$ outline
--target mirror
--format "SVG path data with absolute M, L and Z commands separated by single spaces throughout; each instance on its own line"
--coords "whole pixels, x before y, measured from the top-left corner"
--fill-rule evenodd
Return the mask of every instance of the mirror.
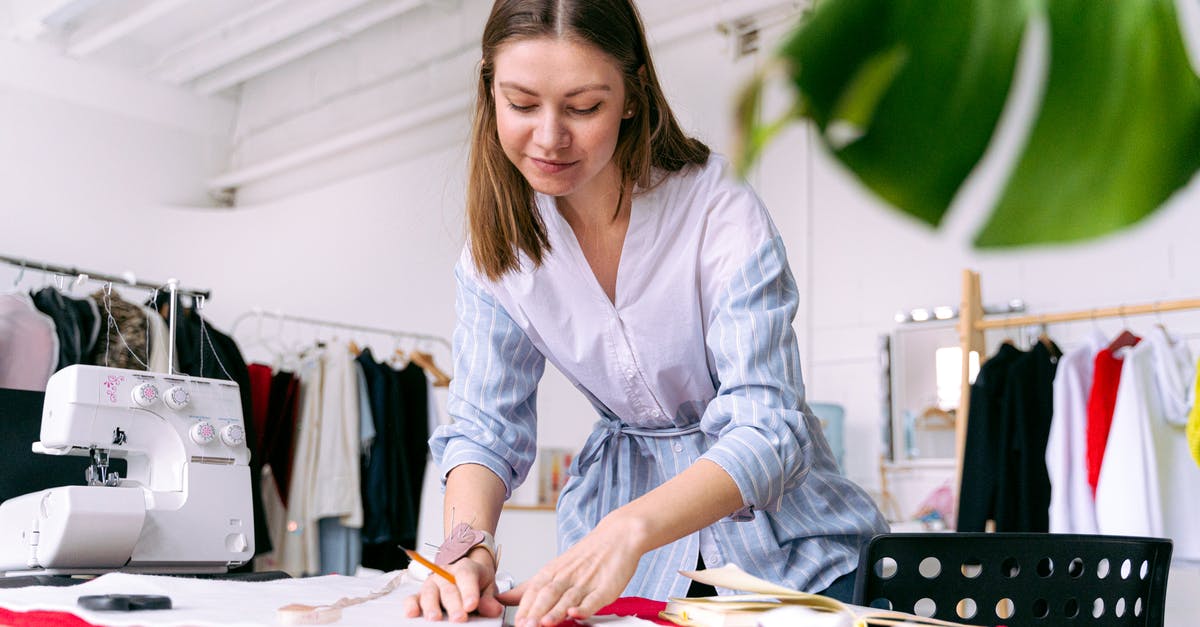
M 892 333 L 890 339 L 891 431 L 892 461 L 925 459 L 953 459 L 955 455 L 955 414 L 961 395 L 961 352 L 955 320 L 900 324 Z M 972 382 L 979 367 L 979 355 L 971 353 L 970 375 Z

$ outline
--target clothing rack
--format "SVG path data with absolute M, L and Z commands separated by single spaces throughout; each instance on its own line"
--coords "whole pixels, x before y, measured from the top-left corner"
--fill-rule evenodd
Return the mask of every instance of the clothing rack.
M 175 359 L 175 346 L 177 318 L 177 295 L 186 294 L 198 299 L 201 305 L 211 296 L 211 291 L 186 288 L 181 288 L 177 279 L 172 278 L 164 282 L 139 281 L 130 273 L 126 276 L 119 276 L 103 273 L 80 270 L 79 268 L 62 266 L 16 257 L 0 255 L 0 261 L 12 265 L 21 267 L 21 272 L 18 276 L 18 282 L 26 269 L 30 268 L 52 274 L 75 276 L 81 281 L 86 280 L 106 283 L 106 290 L 110 290 L 113 283 L 156 292 L 165 288 L 170 296 L 170 305 L 168 317 L 168 360 L 167 375 L 175 374 L 173 366 Z
M 78 277 L 83 277 L 88 280 L 149 290 L 164 290 L 169 286 L 169 281 L 158 282 L 138 280 L 131 275 L 121 276 L 81 269 L 71 266 L 64 266 L 0 254 L 0 262 L 26 269 L 40 271 L 44 273 Z M 176 292 L 206 299 L 211 298 L 211 290 L 179 287 Z
M 970 400 L 970 353 L 974 351 L 980 355 L 980 364 L 986 357 L 985 330 L 994 329 L 1033 326 L 1076 321 L 1084 321 L 1147 314 L 1200 309 L 1200 299 L 1165 300 L 1156 302 L 1088 309 L 1039 315 L 1026 315 L 995 319 L 984 319 L 985 312 L 982 305 L 979 273 L 965 268 L 962 275 L 962 296 L 958 327 L 961 352 L 961 396 L 955 422 L 956 432 L 956 462 L 955 507 L 957 511 L 960 496 L 959 489 L 961 485 L 966 434 Z
M 288 314 L 277 311 L 267 311 L 257 307 L 241 314 L 234 321 L 230 329 L 230 335 L 235 336 L 238 326 L 245 320 L 253 316 L 260 321 L 266 317 L 281 321 L 297 322 L 322 327 L 330 327 L 391 337 L 396 339 L 405 338 L 436 343 L 445 347 L 448 352 L 452 350 L 452 343 L 443 336 L 375 327 Z M 449 384 L 450 376 L 436 365 L 428 354 L 412 351 L 410 357 L 435 377 L 435 386 L 444 387 Z

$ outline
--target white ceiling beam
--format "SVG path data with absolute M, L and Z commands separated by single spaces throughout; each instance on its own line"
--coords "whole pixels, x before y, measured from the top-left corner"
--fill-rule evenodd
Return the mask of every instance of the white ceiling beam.
M 469 111 L 473 101 L 473 94 L 463 93 L 448 97 L 421 108 L 405 112 L 366 126 L 305 147 L 297 151 L 225 173 L 209 180 L 207 186 L 212 192 L 224 192 L 298 168 L 409 130 L 453 116 L 460 116 Z
M 212 95 L 342 40 L 384 21 L 408 12 L 425 4 L 426 0 L 393 0 L 384 4 L 367 6 L 363 9 L 343 16 L 259 52 L 235 61 L 197 80 L 193 86 L 196 91 L 204 95 Z
M 257 52 L 366 4 L 369 0 L 309 0 L 302 3 L 289 3 L 286 9 L 259 15 L 213 37 L 200 42 L 167 58 L 154 73 L 157 78 L 177 84 L 190 82 L 225 65 Z
M 47 20 L 57 13 L 79 2 L 79 0 L 11 0 L 7 7 L 11 16 L 12 24 L 8 31 L 9 36 L 19 41 L 30 42 L 35 41 L 48 30 Z
M 126 37 L 143 27 L 174 11 L 192 0 L 151 0 L 141 3 L 133 9 L 110 20 L 92 27 L 87 27 L 70 35 L 66 48 L 69 55 L 76 57 L 87 56 Z
M 718 31 L 722 25 L 730 24 L 740 19 L 748 18 L 781 9 L 791 9 L 797 12 L 807 3 L 800 0 L 743 0 L 716 5 L 707 11 L 694 12 L 678 19 L 650 27 L 648 35 L 651 45 L 664 47 L 705 31 Z

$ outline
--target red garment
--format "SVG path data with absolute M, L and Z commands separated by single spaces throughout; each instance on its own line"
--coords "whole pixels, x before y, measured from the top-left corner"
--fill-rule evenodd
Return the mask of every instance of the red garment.
M 256 442 L 250 443 L 252 453 L 260 459 L 266 427 L 272 378 L 273 374 L 270 367 L 262 364 L 252 363 L 247 366 L 249 375 L 251 402 L 252 420 L 256 437 Z
M 659 613 L 665 609 L 667 603 L 639 597 L 622 597 L 596 612 L 596 616 L 612 615 L 621 616 L 632 616 L 661 625 L 675 625 L 659 617 Z M 585 627 L 588 623 L 575 621 L 574 619 L 568 619 L 560 623 L 555 627 Z
M 1103 349 L 1097 353 L 1092 386 L 1087 403 L 1086 443 L 1087 479 L 1094 497 L 1111 425 L 1123 362 L 1123 358 L 1117 358 L 1110 349 Z
M 0 625 L 7 627 L 91 627 L 91 624 L 69 613 L 45 611 L 15 612 L 0 608 Z

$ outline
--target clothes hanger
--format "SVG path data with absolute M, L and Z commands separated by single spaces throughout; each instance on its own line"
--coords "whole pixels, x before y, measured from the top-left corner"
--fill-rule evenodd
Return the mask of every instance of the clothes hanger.
M 1048 335 L 1047 325 L 1044 321 L 1040 326 L 1039 332 L 1037 337 L 1037 341 L 1048 350 L 1052 357 L 1052 358 L 1056 360 L 1062 356 L 1061 351 L 1055 342 Z
M 450 376 L 437 366 L 430 353 L 414 350 L 409 353 L 410 361 L 415 363 L 428 373 L 433 376 L 434 380 L 433 385 L 436 387 L 447 387 L 451 380 Z
M 1111 342 L 1107 348 L 1108 352 L 1114 352 L 1122 348 L 1135 345 L 1139 342 L 1141 338 L 1135 335 L 1129 330 L 1126 318 L 1124 312 L 1124 305 L 1120 305 L 1120 314 L 1124 328 L 1118 336 Z

